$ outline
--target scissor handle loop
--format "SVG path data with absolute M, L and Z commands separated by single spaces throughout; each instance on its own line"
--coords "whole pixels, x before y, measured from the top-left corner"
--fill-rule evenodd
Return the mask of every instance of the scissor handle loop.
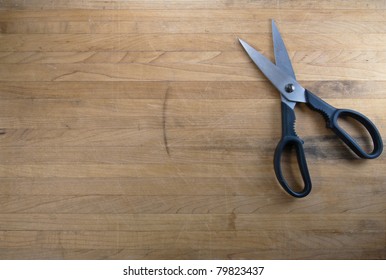
M 303 141 L 296 135 L 294 127 L 296 119 L 294 111 L 291 107 L 286 104 L 287 103 L 282 102 L 281 105 L 282 127 L 282 137 L 277 146 L 275 151 L 274 158 L 274 168 L 276 176 L 280 184 L 287 193 L 295 197 L 299 198 L 307 196 L 310 192 L 312 186 L 307 164 L 303 146 Z M 282 155 L 285 150 L 292 147 L 296 148 L 295 149 L 298 165 L 304 184 L 302 191 L 296 191 L 290 186 L 286 180 L 283 175 L 281 166 L 282 160 Z
M 307 100 L 307 104 L 313 109 L 318 111 L 322 113 L 326 120 L 327 127 L 331 128 L 334 133 L 357 155 L 362 158 L 367 159 L 373 159 L 379 157 L 383 150 L 383 145 L 382 138 L 378 130 L 371 120 L 362 114 L 356 111 L 347 109 L 339 109 L 335 108 L 318 97 L 309 91 L 305 90 Z M 339 118 L 343 117 L 350 117 L 360 123 L 367 130 L 371 137 L 373 144 L 373 150 L 369 153 L 364 150 L 351 135 L 348 134 L 338 123 Z
M 383 147 L 382 139 L 378 130 L 374 124 L 367 117 L 360 113 L 356 111 L 347 109 L 337 109 L 334 113 L 332 119 L 330 123 L 330 127 L 339 138 L 357 155 L 362 158 L 369 159 L 373 159 L 378 157 L 382 153 Z M 373 149 L 371 152 L 367 152 L 358 144 L 356 140 L 343 129 L 338 122 L 338 118 L 349 117 L 355 120 L 361 124 L 367 130 L 371 137 L 373 144 Z
M 307 196 L 311 191 L 312 185 L 311 180 L 308 169 L 305 155 L 303 145 L 303 141 L 299 137 L 295 136 L 284 136 L 277 145 L 274 156 L 274 168 L 276 176 L 280 184 L 285 191 L 289 194 L 297 198 L 301 198 Z M 281 165 L 281 160 L 284 150 L 289 148 L 294 146 L 296 154 L 298 166 L 304 183 L 303 189 L 300 191 L 296 191 L 288 184 L 283 175 Z

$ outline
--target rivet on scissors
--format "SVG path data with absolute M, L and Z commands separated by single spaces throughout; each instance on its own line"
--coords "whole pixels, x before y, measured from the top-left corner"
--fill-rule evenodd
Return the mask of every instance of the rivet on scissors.
M 285 91 L 288 93 L 292 93 L 295 89 L 295 86 L 294 85 L 290 83 L 289 85 L 288 83 L 285 87 Z

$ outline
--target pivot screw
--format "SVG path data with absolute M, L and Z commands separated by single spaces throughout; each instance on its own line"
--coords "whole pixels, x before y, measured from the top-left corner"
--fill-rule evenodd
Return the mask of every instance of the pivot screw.
M 290 83 L 289 85 L 288 83 L 285 87 L 285 91 L 288 93 L 292 93 L 295 89 L 295 86 L 294 85 Z

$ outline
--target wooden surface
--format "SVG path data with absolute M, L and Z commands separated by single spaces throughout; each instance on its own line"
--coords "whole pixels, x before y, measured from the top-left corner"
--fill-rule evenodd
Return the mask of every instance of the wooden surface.
M 283 192 L 274 176 L 272 158 L 281 130 L 279 95 L 252 63 L 236 40 L 239 36 L 273 59 L 270 19 L 275 19 L 289 50 L 298 79 L 305 86 L 335 106 L 356 109 L 371 118 L 385 138 L 386 134 L 386 1 L 288 1 L 155 1 L 83 1 L 1 0 L 0 8 L 0 259 L 373 259 L 386 258 L 386 160 L 384 155 L 375 160 L 359 160 L 326 128 L 322 117 L 304 106 L 297 108 L 297 132 L 304 139 L 308 163 L 314 187 L 310 196 L 304 199 L 294 199 Z

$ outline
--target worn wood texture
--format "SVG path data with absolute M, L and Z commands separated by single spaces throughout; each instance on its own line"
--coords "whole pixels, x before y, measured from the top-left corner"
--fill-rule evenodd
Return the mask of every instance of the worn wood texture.
M 297 108 L 297 132 L 304 139 L 307 158 L 314 188 L 310 196 L 304 199 L 294 199 L 283 192 L 275 179 L 272 163 L 273 152 L 280 136 L 280 100 L 277 92 L 249 60 L 236 39 L 240 36 L 272 59 L 273 55 L 269 19 L 275 19 L 287 45 L 298 77 L 302 84 L 335 106 L 355 109 L 370 117 L 386 137 L 386 1 L 299 1 L 224 1 L 172 1 L 106 0 L 83 1 L 1 0 L 0 8 L 0 259 L 386 259 L 386 161 L 384 155 L 374 161 L 359 160 L 326 128 L 322 117 L 302 105 Z M 287 163 L 292 168 L 296 164 L 291 160 Z

